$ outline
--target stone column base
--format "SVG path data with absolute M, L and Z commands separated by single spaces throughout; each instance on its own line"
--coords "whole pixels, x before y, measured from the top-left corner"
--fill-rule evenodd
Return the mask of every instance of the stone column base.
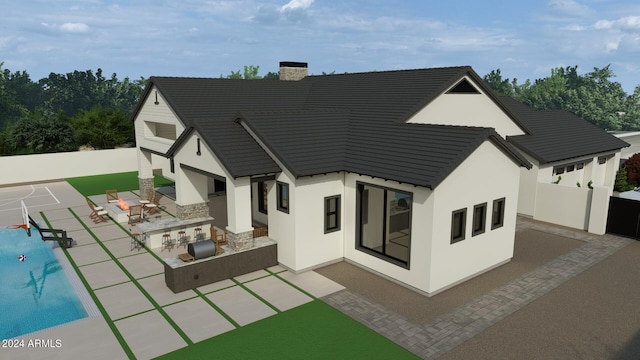
M 247 250 L 253 248 L 254 244 L 253 231 L 246 231 L 248 232 L 243 232 L 236 234 L 228 231 L 226 236 L 230 247 L 236 251 Z
M 177 211 L 176 217 L 181 220 L 186 220 L 190 219 L 208 217 L 209 215 L 209 206 L 208 202 L 203 202 L 201 203 L 190 204 L 184 205 L 180 205 L 176 204 L 176 213 Z
M 152 177 L 150 178 L 139 178 L 139 187 L 140 195 L 142 199 L 146 199 L 150 191 L 152 192 L 155 190 L 154 185 L 154 178 Z

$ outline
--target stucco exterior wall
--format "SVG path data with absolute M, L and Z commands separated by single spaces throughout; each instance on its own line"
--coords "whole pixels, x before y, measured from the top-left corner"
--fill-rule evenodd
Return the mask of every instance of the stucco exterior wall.
M 534 218 L 538 220 L 584 230 L 588 229 L 589 216 L 591 209 L 591 190 L 585 187 L 577 188 L 579 187 L 561 186 L 552 184 L 538 183 L 538 199 Z
M 520 135 L 524 134 L 523 130 L 518 127 L 511 118 L 510 118 L 485 94 L 449 94 L 443 93 L 407 121 L 409 123 L 418 123 L 465 126 L 472 126 L 493 127 L 502 137 Z M 473 84 L 472 79 L 466 79 Z M 482 89 L 476 86 L 479 91 Z
M 137 153 L 135 148 L 100 150 L 27 155 L 5 156 L 0 157 L 0 166 L 2 170 L 0 178 L 0 185 L 5 185 L 55 180 L 73 177 L 137 171 Z
M 135 120 L 134 126 L 135 128 L 137 146 L 145 148 L 163 153 L 166 152 L 173 143 L 173 141 L 165 138 L 154 136 L 150 124 L 154 123 L 171 124 L 176 126 L 176 137 L 180 135 L 185 129 L 184 125 L 180 122 L 174 111 L 170 107 L 160 92 L 154 86 L 149 93 L 149 96 L 145 99 L 141 108 Z M 156 102 L 156 93 L 157 95 L 157 105 Z
M 295 181 L 295 211 L 288 214 L 295 219 L 295 270 L 301 270 L 314 267 L 329 262 L 343 259 L 344 223 L 344 173 L 333 173 L 331 174 L 300 178 Z M 328 233 L 324 232 L 325 213 L 324 204 L 325 197 L 334 196 L 341 195 L 340 208 L 341 222 L 341 230 Z
M 427 292 L 432 293 L 440 291 L 485 271 L 490 268 L 510 260 L 513 256 L 514 240 L 516 223 L 520 167 L 507 157 L 490 142 L 486 141 L 473 153 L 434 190 L 433 235 L 432 245 L 428 252 L 431 256 L 430 283 Z M 463 208 L 467 208 L 466 234 L 464 240 L 451 244 L 452 212 Z M 476 236 L 472 235 L 474 205 L 487 203 L 487 212 L 485 222 L 485 232 Z M 493 201 L 505 197 L 505 205 L 503 226 L 491 229 L 491 216 L 493 209 Z

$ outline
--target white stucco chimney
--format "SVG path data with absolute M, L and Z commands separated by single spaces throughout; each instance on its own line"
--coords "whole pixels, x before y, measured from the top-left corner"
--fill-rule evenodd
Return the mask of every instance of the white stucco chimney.
M 308 64 L 303 62 L 280 62 L 279 67 L 279 79 L 287 81 L 296 81 L 302 79 L 308 75 Z

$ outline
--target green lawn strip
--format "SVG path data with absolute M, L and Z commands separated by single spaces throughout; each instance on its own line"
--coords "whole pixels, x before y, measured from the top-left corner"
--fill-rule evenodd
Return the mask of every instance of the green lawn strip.
M 281 313 L 282 311 L 280 310 L 253 291 L 251 290 L 242 283 L 238 281 L 234 278 L 230 279 L 237 284 L 240 287 L 246 291 L 259 300 L 272 309 L 277 313 Z
M 194 292 L 208 304 L 213 308 L 222 316 L 236 328 L 240 328 L 242 326 L 239 324 L 233 319 L 214 303 L 208 298 L 201 291 L 196 288 L 197 289 L 193 289 Z M 214 290 L 212 293 L 215 292 Z
M 158 358 L 163 360 L 172 359 L 203 359 L 207 358 L 226 359 L 377 359 L 417 359 L 415 355 L 360 323 L 346 316 L 319 299 L 256 322 L 164 355 Z
M 78 191 L 85 196 L 104 194 L 107 189 L 116 189 L 121 192 L 139 189 L 138 172 L 134 171 L 132 172 L 128 172 L 78 177 L 68 178 L 64 179 Z M 154 186 L 159 187 L 173 185 L 174 182 L 161 176 L 154 175 Z
M 294 288 L 313 299 L 317 299 L 316 297 L 304 290 L 292 283 L 283 278 L 278 274 L 287 270 L 282 271 L 278 273 L 273 272 L 267 269 L 264 269 L 273 275 L 275 277 L 284 282 L 290 286 Z
M 158 311 L 188 345 L 194 344 L 191 340 L 164 310 L 137 281 L 100 240 L 97 237 L 72 209 L 69 209 L 76 218 L 85 228 L 89 234 L 97 240 L 97 242 L 114 262 L 140 291 L 150 302 L 154 308 Z
M 135 356 L 130 348 L 104 308 L 87 281 L 81 272 L 79 268 L 69 253 L 67 249 L 61 246 L 63 252 L 90 296 L 101 313 L 107 324 L 120 344 L 129 359 L 135 359 Z M 51 228 L 51 224 L 42 210 L 40 213 L 47 226 Z

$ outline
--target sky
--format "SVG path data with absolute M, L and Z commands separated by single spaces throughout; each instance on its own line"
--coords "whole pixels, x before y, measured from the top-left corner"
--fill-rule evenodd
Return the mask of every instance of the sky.
M 102 69 L 105 76 L 116 73 L 119 79 L 158 76 L 220 77 L 242 69 L 244 65 L 259 66 L 259 75 L 278 71 L 279 61 L 308 62 L 309 74 L 359 72 L 470 65 L 481 76 L 499 68 L 503 78 L 518 79 L 519 83 L 549 76 L 552 68 L 578 65 L 580 75 L 608 65 L 627 93 L 631 94 L 640 83 L 640 2 L 627 0 L 538 0 L 516 1 L 492 0 L 415 0 L 222 0 L 121 1 L 99 0 L 74 1 L 64 0 L 21 0 L 2 7 L 0 14 L 0 63 L 12 72 L 25 70 L 34 81 L 55 73 Z

